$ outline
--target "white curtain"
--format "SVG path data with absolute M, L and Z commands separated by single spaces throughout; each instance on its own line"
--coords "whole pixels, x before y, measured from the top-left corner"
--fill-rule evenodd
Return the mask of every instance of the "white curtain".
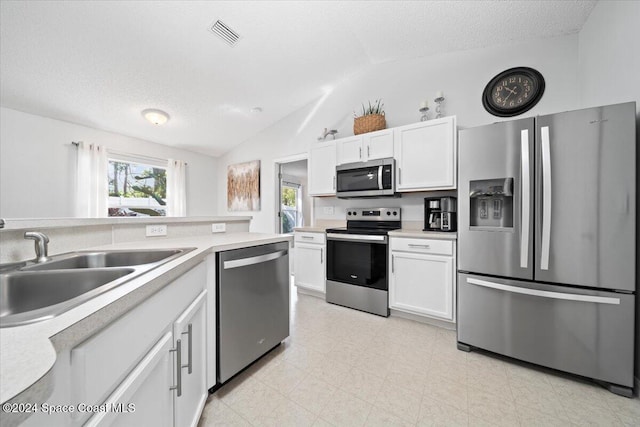
M 186 216 L 186 163 L 180 160 L 168 159 L 167 178 L 167 215 L 178 217 Z
M 79 142 L 77 148 L 78 152 L 77 163 L 77 168 L 76 217 L 89 217 L 91 218 L 108 216 L 108 177 L 107 173 L 108 161 L 105 147 L 100 146 L 96 144 L 90 144 L 83 142 Z

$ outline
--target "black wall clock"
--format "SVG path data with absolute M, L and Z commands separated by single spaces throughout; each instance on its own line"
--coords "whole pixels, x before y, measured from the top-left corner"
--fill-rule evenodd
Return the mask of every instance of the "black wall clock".
M 516 67 L 504 71 L 495 76 L 486 86 L 483 93 L 482 100 L 484 108 L 490 113 L 496 116 L 503 117 L 512 117 L 523 113 L 534 107 L 542 97 L 545 87 L 545 82 L 541 73 L 534 69 L 526 67 Z

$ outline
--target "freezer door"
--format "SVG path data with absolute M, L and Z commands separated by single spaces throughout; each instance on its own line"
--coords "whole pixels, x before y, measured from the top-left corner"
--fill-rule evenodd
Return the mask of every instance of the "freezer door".
M 536 193 L 535 280 L 539 281 L 631 291 L 635 291 L 635 221 L 636 201 L 635 102 L 538 117 L 536 139 Z
M 528 118 L 459 131 L 459 183 L 458 242 L 459 248 L 458 269 L 462 271 L 528 279 L 533 279 L 533 183 L 534 169 L 533 164 L 534 118 Z
M 458 274 L 458 342 L 540 365 L 627 387 L 633 387 L 634 323 L 634 295 L 609 292 L 580 290 L 576 288 Z

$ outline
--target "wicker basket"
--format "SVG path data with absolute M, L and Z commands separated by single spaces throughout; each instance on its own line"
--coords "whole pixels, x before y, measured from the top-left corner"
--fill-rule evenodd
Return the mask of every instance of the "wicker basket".
M 384 114 L 371 114 L 354 118 L 354 135 L 357 135 L 384 129 L 386 128 L 386 120 Z

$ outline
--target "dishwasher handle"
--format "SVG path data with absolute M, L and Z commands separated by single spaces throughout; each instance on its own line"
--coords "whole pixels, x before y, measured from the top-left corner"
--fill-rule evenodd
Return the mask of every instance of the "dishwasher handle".
M 288 249 L 252 257 L 243 258 L 234 260 L 224 261 L 223 266 L 224 270 L 235 268 L 247 266 L 266 262 L 274 260 L 282 257 L 288 254 Z

